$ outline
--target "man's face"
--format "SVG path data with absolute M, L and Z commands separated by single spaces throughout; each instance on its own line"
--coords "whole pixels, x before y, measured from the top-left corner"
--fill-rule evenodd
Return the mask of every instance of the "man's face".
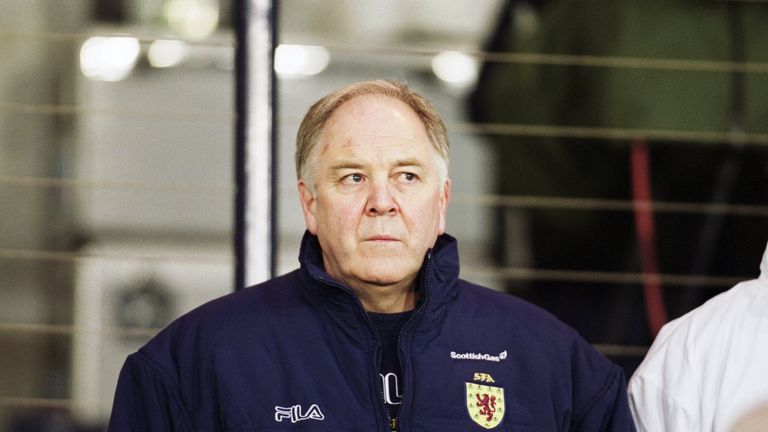
M 337 109 L 327 122 L 311 158 L 315 158 L 314 181 L 315 195 L 304 181 L 298 182 L 307 230 L 318 236 L 322 248 L 325 269 L 332 277 L 353 288 L 364 286 L 410 286 L 414 281 L 422 264 L 427 249 L 433 246 L 438 235 L 444 233 L 446 212 L 450 194 L 450 181 L 441 177 L 439 167 L 440 156 L 429 141 L 425 128 L 415 112 L 402 102 L 392 98 L 364 94 L 350 100 Z

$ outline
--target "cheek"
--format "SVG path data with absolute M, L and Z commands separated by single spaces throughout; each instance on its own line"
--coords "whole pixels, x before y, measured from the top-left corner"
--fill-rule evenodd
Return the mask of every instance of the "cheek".
M 347 200 L 337 200 L 331 205 L 322 205 L 320 211 L 324 224 L 329 231 L 338 232 L 343 235 L 345 232 L 349 231 L 359 218 L 361 213 L 360 206 Z
M 419 226 L 417 234 L 424 237 L 424 241 L 431 242 L 434 238 L 441 233 L 440 231 L 444 229 L 444 222 L 443 211 L 439 201 L 434 199 L 425 199 L 428 205 L 421 206 L 417 209 L 408 213 L 408 217 L 411 226 Z

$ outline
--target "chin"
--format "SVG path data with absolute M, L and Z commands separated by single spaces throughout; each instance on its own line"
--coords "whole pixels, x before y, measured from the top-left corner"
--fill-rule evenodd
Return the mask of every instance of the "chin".
M 368 283 L 374 285 L 382 286 L 386 286 L 396 284 L 406 278 L 404 277 L 399 277 L 391 275 L 368 275 L 364 280 Z
M 360 275 L 360 279 L 368 283 L 382 286 L 396 284 L 404 280 L 414 277 L 420 269 L 421 263 L 415 265 L 409 260 L 403 260 L 402 254 L 395 254 L 395 256 L 389 255 L 380 255 L 366 260 L 358 269 L 362 271 L 354 272 Z
M 356 272 L 357 276 L 356 278 L 366 283 L 374 285 L 384 286 L 396 284 L 408 278 L 410 274 L 406 272 L 380 271 L 363 271 L 361 272 Z M 379 269 L 384 268 L 388 270 L 393 269 L 385 263 L 380 263 Z

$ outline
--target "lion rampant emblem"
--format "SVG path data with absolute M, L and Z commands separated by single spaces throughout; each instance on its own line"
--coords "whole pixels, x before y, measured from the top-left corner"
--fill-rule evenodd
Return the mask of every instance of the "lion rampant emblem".
M 501 387 L 491 386 L 466 382 L 466 404 L 470 418 L 477 424 L 487 429 L 492 429 L 500 424 L 504 415 L 504 389 Z
M 476 406 L 480 407 L 479 413 L 484 416 L 486 416 L 486 421 L 491 421 L 496 411 L 496 396 L 489 396 L 487 393 L 482 395 L 476 394 L 477 402 Z

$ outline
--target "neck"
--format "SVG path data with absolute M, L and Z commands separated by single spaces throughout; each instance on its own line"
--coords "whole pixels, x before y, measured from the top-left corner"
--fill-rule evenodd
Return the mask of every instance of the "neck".
M 413 287 L 413 282 L 398 286 L 383 286 L 367 284 L 351 284 L 350 286 L 360 300 L 365 310 L 369 312 L 380 313 L 394 313 L 410 311 L 415 308 L 418 297 L 417 291 Z

